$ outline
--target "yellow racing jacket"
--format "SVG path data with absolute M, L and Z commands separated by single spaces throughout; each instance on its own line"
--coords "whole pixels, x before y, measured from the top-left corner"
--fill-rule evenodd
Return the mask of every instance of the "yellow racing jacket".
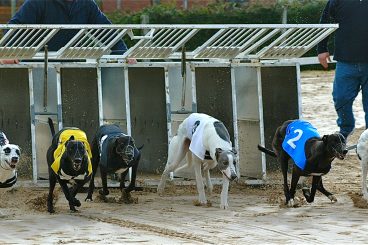
M 91 161 L 92 155 L 89 143 L 88 142 L 85 132 L 79 129 L 75 128 L 76 129 L 67 129 L 60 134 L 59 139 L 58 146 L 56 150 L 54 152 L 54 159 L 55 159 L 51 166 L 51 167 L 57 175 L 60 169 L 60 161 L 62 156 L 66 149 L 66 143 L 72 135 L 73 137 L 74 135 L 74 139 L 83 143 L 87 152 L 88 164 L 88 176 L 92 174 L 92 166 Z

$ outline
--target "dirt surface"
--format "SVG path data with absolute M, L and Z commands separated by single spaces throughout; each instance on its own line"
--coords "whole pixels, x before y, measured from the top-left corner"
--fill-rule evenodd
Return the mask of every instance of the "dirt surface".
M 229 195 L 229 210 L 219 209 L 220 187 L 215 185 L 214 193 L 210 200 L 211 206 L 196 206 L 197 196 L 195 186 L 176 186 L 169 183 L 166 194 L 158 196 L 154 188 L 145 187 L 143 192 L 132 192 L 133 204 L 126 204 L 120 200 L 121 195 L 117 189 L 113 189 L 105 201 L 99 198 L 96 190 L 93 202 L 84 202 L 85 193 L 80 193 L 77 197 L 82 203 L 78 213 L 71 213 L 64 196 L 59 187 L 55 192 L 55 214 L 49 215 L 46 211 L 47 188 L 24 187 L 21 181 L 14 190 L 0 190 L 0 244 L 35 244 L 46 243 L 67 244 L 104 243 L 177 244 L 204 244 L 297 243 L 339 243 L 367 243 L 368 239 L 368 204 L 360 196 L 360 165 L 355 153 L 351 152 L 344 161 L 335 160 L 332 170 L 324 179 L 325 187 L 336 195 L 338 201 L 332 204 L 328 198 L 318 193 L 313 204 L 305 203 L 301 190 L 297 190 L 299 208 L 287 208 L 284 204 L 280 173 L 268 173 L 268 184 L 260 186 L 247 186 L 241 183 L 232 183 Z M 303 117 L 314 124 L 322 134 L 331 133 L 337 130 L 331 96 L 333 72 L 302 72 L 302 87 Z M 361 103 L 357 102 L 355 107 L 358 128 L 364 125 Z M 355 144 L 363 129 L 357 129 L 349 139 L 349 144 Z

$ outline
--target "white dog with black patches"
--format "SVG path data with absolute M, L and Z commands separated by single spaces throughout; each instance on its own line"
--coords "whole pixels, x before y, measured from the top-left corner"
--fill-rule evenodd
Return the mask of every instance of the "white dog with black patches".
M 362 177 L 362 190 L 363 198 L 367 200 L 368 200 L 367 181 L 368 161 L 368 129 L 361 134 L 361 135 L 358 141 L 357 148 L 356 150 L 359 158 L 361 162 L 362 172 L 361 179 Z
M 13 144 L 9 144 L 9 141 L 4 133 L 0 131 L 0 188 L 6 188 L 11 187 L 16 183 L 17 179 L 17 175 L 16 166 L 19 161 L 20 157 L 20 150 L 19 146 Z
M 176 136 L 173 137 L 169 145 L 168 160 L 157 189 L 158 193 L 163 193 L 166 182 L 169 176 L 170 172 L 177 171 L 190 167 L 194 164 L 195 175 L 197 188 L 199 195 L 199 201 L 201 205 L 206 205 L 207 201 L 204 189 L 204 184 L 201 171 L 202 167 L 204 172 L 208 194 L 212 195 L 213 186 L 210 178 L 210 174 L 209 170 L 217 166 L 223 175 L 223 178 L 220 207 L 224 209 L 228 208 L 228 194 L 229 182 L 237 178 L 236 163 L 236 151 L 232 148 L 232 144 L 230 140 L 230 136 L 224 124 L 218 120 L 208 115 L 199 113 L 192 113 L 189 117 L 184 120 L 179 126 Z M 179 168 L 178 167 L 186 155 L 187 157 L 187 163 Z

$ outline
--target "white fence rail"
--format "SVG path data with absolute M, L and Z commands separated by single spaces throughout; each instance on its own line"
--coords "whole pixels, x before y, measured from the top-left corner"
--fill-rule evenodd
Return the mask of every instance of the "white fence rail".
M 61 48 L 50 53 L 49 57 L 57 59 L 97 59 L 109 54 L 113 46 L 124 37 L 129 38 L 135 42 L 121 58 L 150 59 L 177 59 L 181 57 L 179 50 L 181 46 L 188 44 L 193 38 L 206 36 L 206 41 L 186 53 L 187 59 L 207 60 L 216 59 L 282 59 L 299 58 L 318 43 L 338 28 L 338 24 L 312 24 L 304 25 L 282 24 L 251 24 L 247 25 L 0 25 L 0 29 L 5 33 L 0 41 L 0 59 L 31 59 L 37 56 L 37 53 L 42 51 L 44 45 L 53 38 L 55 34 L 63 30 L 75 31 L 74 37 Z

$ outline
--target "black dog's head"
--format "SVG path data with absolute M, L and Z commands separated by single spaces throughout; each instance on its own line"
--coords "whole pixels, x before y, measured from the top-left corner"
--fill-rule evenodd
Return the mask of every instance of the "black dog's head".
M 83 161 L 87 155 L 86 149 L 84 144 L 80 141 L 76 140 L 74 140 L 74 136 L 71 136 L 65 144 L 66 149 L 64 155 L 65 153 L 65 158 L 70 162 L 72 163 L 72 166 L 71 166 L 74 171 L 79 171 L 81 168 L 84 161 Z
M 130 136 L 126 135 L 122 135 L 118 137 L 117 137 L 115 141 L 114 148 L 115 153 L 124 161 L 127 166 L 129 166 L 138 158 L 137 154 L 139 154 L 135 145 L 134 139 Z
M 342 134 L 338 133 L 334 133 L 336 134 L 325 135 L 321 138 L 324 143 L 330 156 L 335 157 L 336 157 L 341 160 L 343 160 L 344 159 L 347 152 L 346 147 L 346 141 L 345 137 Z

